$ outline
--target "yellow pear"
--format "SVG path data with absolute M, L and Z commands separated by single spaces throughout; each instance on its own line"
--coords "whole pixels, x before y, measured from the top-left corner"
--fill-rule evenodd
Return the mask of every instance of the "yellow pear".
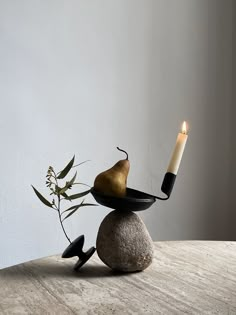
M 126 159 L 118 161 L 114 166 L 107 170 L 101 173 L 95 178 L 94 185 L 94 189 L 97 191 L 109 196 L 124 197 L 126 193 L 126 187 L 128 172 L 129 174 L 130 163 L 128 159 L 128 155 L 127 152 L 117 147 L 117 149 L 125 153 L 126 155 Z

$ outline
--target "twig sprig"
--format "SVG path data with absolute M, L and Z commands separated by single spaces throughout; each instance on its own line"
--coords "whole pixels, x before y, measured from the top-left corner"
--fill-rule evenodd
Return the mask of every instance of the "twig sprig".
M 61 201 L 66 200 L 71 202 L 84 196 L 90 193 L 91 189 L 78 193 L 69 195 L 68 192 L 74 185 L 87 185 L 83 183 L 75 182 L 77 176 L 77 172 L 75 172 L 74 176 L 63 184 L 61 184 L 61 180 L 63 180 L 69 173 L 71 169 L 80 165 L 87 161 L 74 165 L 75 159 L 74 155 L 70 161 L 60 172 L 56 173 L 53 167 L 49 166 L 46 177 L 46 187 L 48 187 L 50 191 L 50 196 L 52 196 L 52 201 L 47 200 L 33 185 L 32 187 L 35 193 L 42 203 L 47 206 L 57 211 L 61 227 L 69 243 L 72 243 L 66 232 L 63 223 L 63 221 L 67 219 L 79 209 L 86 206 L 96 206 L 96 204 L 89 203 L 85 203 L 84 198 L 80 204 L 73 205 L 68 208 L 64 210 L 61 209 Z

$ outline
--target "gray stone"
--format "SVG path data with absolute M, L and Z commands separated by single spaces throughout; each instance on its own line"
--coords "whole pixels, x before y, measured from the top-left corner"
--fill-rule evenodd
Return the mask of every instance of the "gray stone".
M 98 255 L 105 264 L 114 270 L 126 272 L 131 272 L 144 270 L 151 264 L 153 256 L 153 243 L 145 225 L 139 216 L 132 212 L 125 212 L 114 210 L 105 217 L 101 224 L 98 232 L 96 246 Z

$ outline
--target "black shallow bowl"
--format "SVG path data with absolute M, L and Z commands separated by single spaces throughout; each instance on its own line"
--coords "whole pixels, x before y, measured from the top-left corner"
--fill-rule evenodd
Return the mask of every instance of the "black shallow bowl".
M 126 189 L 126 196 L 122 197 L 118 197 L 108 196 L 96 191 L 93 187 L 91 191 L 91 192 L 96 201 L 100 204 L 104 206 L 122 211 L 140 211 L 148 209 L 156 200 L 156 198 L 155 197 L 140 191 L 129 188 Z

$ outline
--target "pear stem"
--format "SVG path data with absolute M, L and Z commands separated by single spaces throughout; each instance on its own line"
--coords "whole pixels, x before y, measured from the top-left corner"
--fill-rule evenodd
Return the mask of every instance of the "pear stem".
M 127 152 L 123 150 L 118 147 L 117 148 L 118 150 L 125 153 L 126 155 L 126 160 L 128 160 L 128 153 Z

